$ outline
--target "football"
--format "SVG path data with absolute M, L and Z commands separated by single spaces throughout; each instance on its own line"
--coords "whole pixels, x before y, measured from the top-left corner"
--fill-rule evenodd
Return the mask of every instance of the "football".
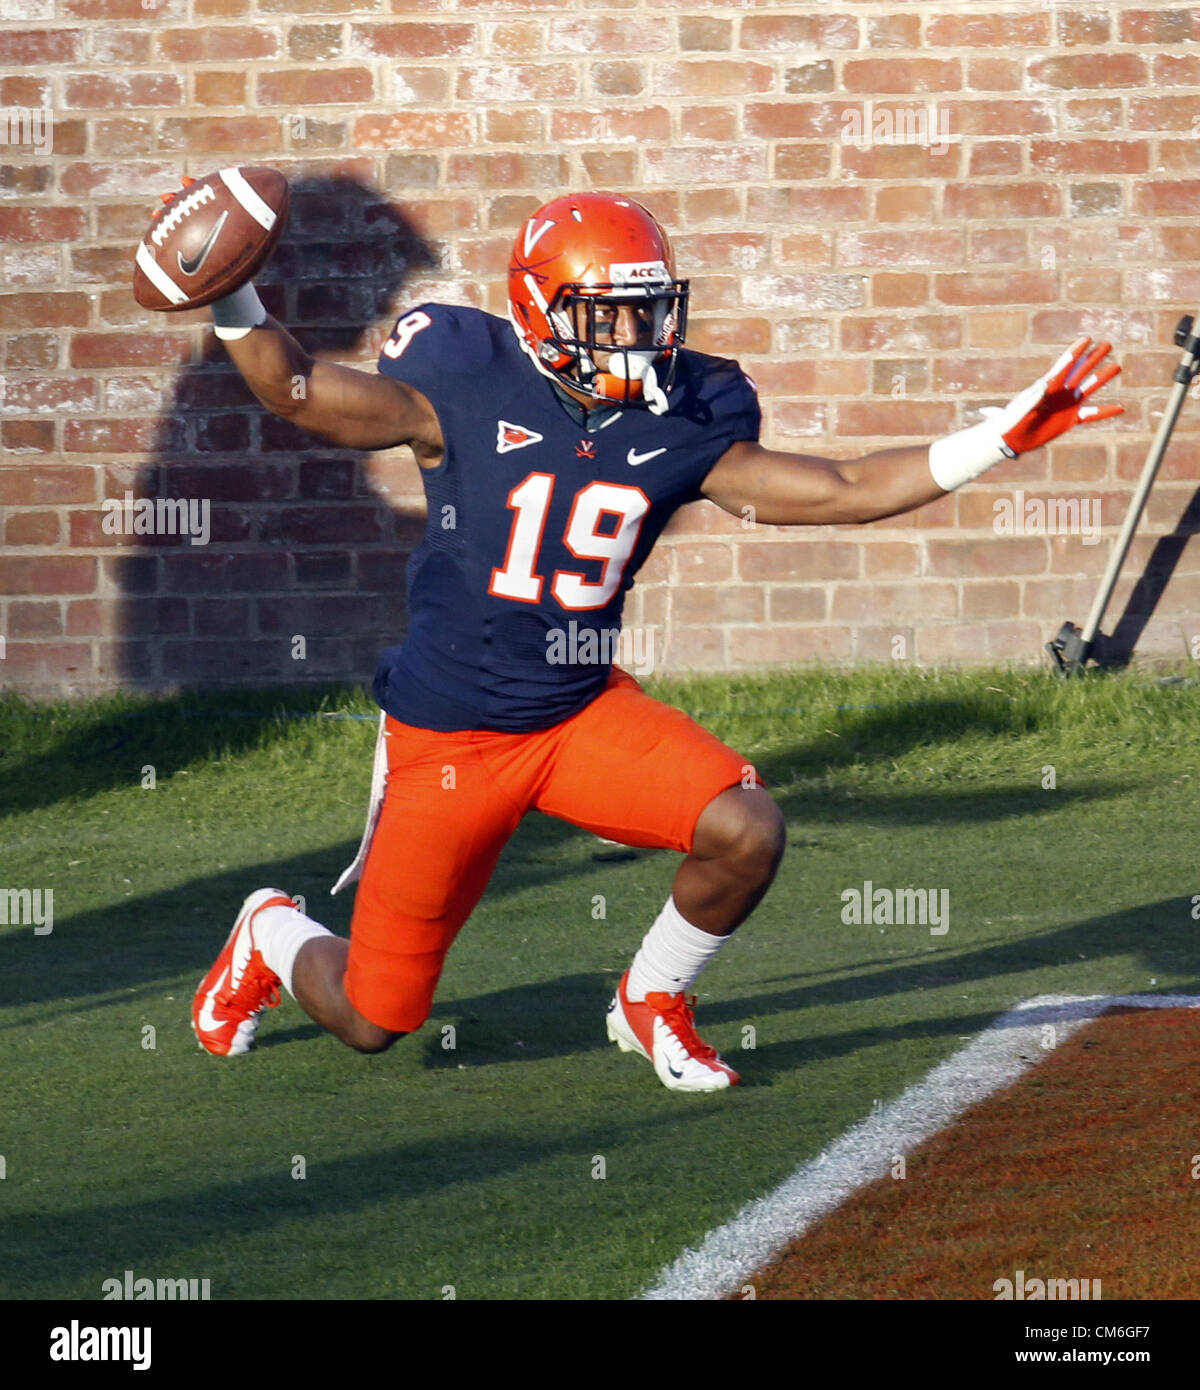
M 169 312 L 201 307 L 229 294 L 252 277 L 269 257 L 286 225 L 290 190 L 285 176 L 268 167 L 228 167 L 199 180 L 185 180 L 185 186 L 169 197 L 154 219 L 137 249 L 133 281 L 134 298 L 144 308 Z

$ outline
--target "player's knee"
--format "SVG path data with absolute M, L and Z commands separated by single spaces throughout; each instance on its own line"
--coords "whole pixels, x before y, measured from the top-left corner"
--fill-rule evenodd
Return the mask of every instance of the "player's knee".
M 702 857 L 722 859 L 734 867 L 739 875 L 760 882 L 768 882 L 775 874 L 786 844 L 786 827 L 781 811 L 764 788 L 731 788 L 710 803 L 699 823 L 695 849 Z
M 402 1032 L 392 1032 L 359 1018 L 344 1039 L 354 1050 L 366 1054 L 375 1054 L 384 1052 L 406 1034 Z

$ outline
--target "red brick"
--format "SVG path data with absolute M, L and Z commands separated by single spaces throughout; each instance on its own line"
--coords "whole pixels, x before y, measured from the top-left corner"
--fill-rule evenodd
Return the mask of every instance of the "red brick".
M 646 181 L 652 184 L 731 183 L 765 176 L 766 150 L 752 146 L 741 145 L 727 148 L 646 150 L 643 155 L 646 168 Z
M 11 511 L 8 516 L 4 531 L 5 543 L 9 546 L 20 546 L 29 545 L 47 547 L 57 544 L 60 537 L 60 523 L 58 513 L 53 511 Z
M 43 328 L 87 325 L 90 309 L 88 295 L 79 293 L 26 293 L 0 295 L 0 328 L 6 331 L 29 327 Z
M 497 103 L 547 102 L 578 97 L 580 88 L 577 68 L 573 64 L 546 63 L 542 64 L 462 64 L 457 67 L 456 94 L 460 101 Z
M 929 277 L 922 274 L 897 273 L 893 274 L 876 272 L 871 279 L 871 303 L 877 307 L 918 307 L 926 304 L 929 299 Z
M 1050 36 L 1050 15 L 1043 13 L 1030 14 L 1000 14 L 980 15 L 958 14 L 931 17 L 924 42 L 931 48 L 950 48 L 978 46 L 1000 49 L 1019 47 L 1046 47 Z
M 1056 43 L 1063 46 L 1100 45 L 1110 42 L 1111 21 L 1108 13 L 1071 11 L 1056 14 L 1055 35 Z
M 1149 216 L 1191 216 L 1200 202 L 1200 180 L 1175 180 L 1164 182 L 1151 181 L 1137 183 L 1134 193 L 1136 211 Z
M 720 624 L 762 623 L 765 613 L 765 596 L 761 587 L 729 584 L 717 586 L 693 584 L 675 589 L 672 606 L 672 622 L 684 625 L 705 623 Z
M 474 144 L 472 116 L 461 112 L 434 113 L 430 114 L 400 112 L 386 115 L 363 115 L 354 122 L 353 135 L 355 147 L 359 149 L 421 149 L 442 146 L 468 147 Z
M 819 540 L 758 541 L 747 540 L 737 544 L 738 572 L 742 580 L 749 582 L 806 580 L 825 582 L 837 579 L 856 579 L 859 573 L 860 547 L 847 536 L 837 541 Z
M 5 366 L 12 370 L 54 370 L 58 365 L 59 356 L 57 335 L 50 331 L 37 333 L 13 334 L 4 345 Z
M 1056 274 L 1048 271 L 997 271 L 956 274 L 938 274 L 934 276 L 934 298 L 943 303 L 967 305 L 988 304 L 1007 305 L 1054 302 L 1059 296 Z
M 846 14 L 836 15 L 748 16 L 742 20 L 739 46 L 744 51 L 760 51 L 792 53 L 798 50 L 853 50 L 858 46 L 859 28 L 857 17 Z
M 751 223 L 768 222 L 799 223 L 802 227 L 814 221 L 843 224 L 867 219 L 869 208 L 867 190 L 861 187 L 821 188 L 753 187 L 747 193 L 747 217 Z
M 838 265 L 844 267 L 885 265 L 890 266 L 951 264 L 962 262 L 964 242 L 963 234 L 958 231 L 856 231 L 843 233 L 838 240 Z
M 514 152 L 488 155 L 465 154 L 449 156 L 445 181 L 448 186 L 465 185 L 475 188 L 532 188 L 557 187 L 568 178 L 566 158 L 555 154 L 523 154 Z
M 952 131 L 988 138 L 1000 136 L 1050 132 L 1056 128 L 1055 102 L 1012 97 L 985 101 L 950 100 L 939 104 L 939 111 L 943 107 L 949 111 Z
M 12 600 L 8 603 L 4 626 L 7 639 L 47 637 L 61 637 L 63 633 L 62 605 L 57 601 L 41 602 Z
M 315 68 L 274 70 L 256 74 L 256 99 L 260 105 L 283 105 L 296 108 L 327 105 L 370 102 L 375 94 L 371 70 L 360 67 L 339 68 L 319 65 Z
M 874 222 L 917 222 L 928 223 L 935 220 L 934 211 L 935 200 L 933 188 L 925 186 L 899 185 L 875 190 Z
M 242 25 L 167 30 L 156 35 L 157 51 L 164 57 L 181 62 L 240 60 L 249 61 L 275 57 L 279 52 L 279 33 L 274 29 Z
M 908 92 L 956 91 L 962 88 L 962 62 L 956 58 L 947 59 L 903 57 L 850 59 L 844 63 L 842 86 L 847 91 L 857 91 L 872 94 Z
M 916 583 L 894 584 L 833 584 L 830 616 L 835 621 L 862 623 L 875 622 L 882 618 L 898 622 L 955 617 L 959 615 L 957 586 L 952 583 L 924 580 Z
M 71 682 L 88 679 L 92 673 L 92 660 L 90 648 L 86 643 L 27 642 L 12 642 L 7 645 L 4 664 L 4 672 L 7 678 L 20 677 L 20 687 L 32 693 L 55 681 Z
M 65 375 L 41 377 L 24 377 L 7 380 L 2 410 L 5 415 L 22 415 L 57 414 L 77 410 L 95 410 L 99 404 L 97 384 L 94 378 Z
M 900 399 L 883 402 L 869 400 L 840 402 L 838 408 L 839 436 L 855 435 L 895 438 L 914 436 L 932 439 L 950 432 L 955 424 L 955 405 L 947 402 L 914 402 Z
M 851 627 L 838 625 L 774 626 L 768 628 L 732 629 L 728 635 L 729 660 L 734 667 L 800 662 L 849 661 L 852 649 Z
M 801 181 L 829 177 L 832 151 L 828 145 L 817 143 L 801 143 L 790 142 L 777 144 L 774 153 L 774 172 L 776 180 Z
M 841 345 L 847 352 L 881 351 L 918 351 L 930 349 L 957 347 L 961 341 L 961 320 L 956 317 L 930 315 L 918 317 L 908 316 L 894 318 L 875 316 L 865 318 L 843 317 L 841 324 Z
M 731 96 L 736 97 L 769 91 L 774 82 L 774 69 L 766 64 L 747 63 L 743 60 L 695 60 L 677 63 L 655 64 L 652 88 L 657 95 L 666 96 L 705 97 Z
M 67 602 L 67 636 L 120 636 L 135 637 L 187 633 L 189 629 L 187 601 L 181 598 L 133 598 L 123 595 L 116 599 L 83 599 Z
M 1158 54 L 1154 56 L 1153 79 L 1153 87 L 1167 87 L 1178 86 L 1193 87 L 1200 84 L 1200 60 L 1194 55 Z
M 279 149 L 280 121 L 274 117 L 229 116 L 216 117 L 167 119 L 161 124 L 160 148 L 199 153 L 229 152 L 234 153 L 269 153 Z
M 90 196 L 132 196 L 140 193 L 155 199 L 161 191 L 177 186 L 179 168 L 173 163 L 80 162 L 69 164 L 60 176 L 60 185 L 63 193 L 73 197 L 86 198 Z M 137 236 L 144 232 L 148 216 L 147 208 L 142 206 L 137 224 Z M 131 256 L 137 248 L 131 246 Z
M 545 118 L 542 112 L 533 109 L 511 110 L 488 110 L 484 114 L 484 139 L 491 143 L 500 144 L 535 145 L 544 141 Z
M 244 106 L 246 99 L 247 74 L 237 71 L 204 71 L 195 73 L 193 79 L 193 105 L 211 107 Z
M 351 28 L 351 52 L 354 57 L 383 57 L 409 59 L 456 56 L 469 53 L 474 49 L 476 29 L 473 24 L 437 23 L 422 23 L 353 24 Z
M 1079 173 L 1122 174 L 1145 173 L 1149 168 L 1150 141 L 1146 140 L 1076 140 L 1066 141 L 1034 140 L 1031 144 L 1031 165 L 1042 173 Z
M 737 136 L 737 118 L 735 112 L 721 107 L 688 107 L 679 112 L 679 133 L 681 138 L 718 142 L 730 141 Z
M 23 455 L 51 453 L 55 452 L 55 426 L 53 420 L 37 421 L 14 420 L 0 423 L 0 455 Z M 23 464 L 18 468 L 6 469 L 0 466 L 0 502 L 5 501 L 6 488 L 11 487 L 16 479 L 21 479 L 21 487 L 30 473 L 28 465 Z M 23 501 L 42 500 L 33 497 L 10 497 L 10 501 Z
M 96 585 L 96 566 L 94 558 L 71 556 L 8 557 L 0 555 L 0 593 L 8 595 L 60 595 L 74 593 L 84 594 L 94 592 Z
M 1030 59 L 1027 70 L 1027 79 L 1033 88 L 1066 89 L 1118 87 L 1123 88 L 1145 88 L 1149 85 L 1146 60 L 1138 54 L 1106 52 L 1091 54 L 1068 54 Z
M 669 25 L 658 23 L 630 23 L 626 18 L 602 17 L 574 14 L 550 20 L 548 46 L 551 53 L 606 54 L 628 53 L 638 55 L 662 50 L 671 46 L 672 36 Z
M 0 32 L 0 67 L 47 66 L 75 62 L 82 56 L 83 31 L 75 29 L 56 30 L 13 30 Z
M 968 172 L 972 177 L 979 177 L 999 175 L 1014 176 L 1022 171 L 1023 145 L 1016 141 L 990 140 L 975 142 L 972 147 Z
M 1126 10 L 1120 14 L 1120 42 L 1146 46 L 1169 45 L 1200 39 L 1200 14 L 1193 9 L 1180 8 L 1168 10 Z
M 71 207 L 32 208 L 0 206 L 0 242 L 34 242 L 50 244 L 77 239 L 85 235 L 87 226 L 87 217 L 82 209 Z
M 759 318 L 739 318 L 726 320 L 707 318 L 688 320 L 688 346 L 700 351 L 725 356 L 756 352 L 764 353 L 770 350 L 771 332 L 769 321 Z
M 70 352 L 71 365 L 79 367 L 105 367 L 162 365 L 167 366 L 185 363 L 191 355 L 190 340 L 183 334 L 84 333 L 73 336 Z
M 1058 185 L 1051 182 L 1017 184 L 1005 183 L 996 185 L 971 183 L 946 185 L 942 199 L 945 217 L 964 217 L 976 220 L 1007 220 L 1018 217 L 1052 217 L 1062 213 L 1061 194 Z
M 843 132 L 847 115 L 862 122 L 864 118 L 861 101 L 811 101 L 789 102 L 749 102 L 744 108 L 744 125 L 747 136 L 769 139 L 801 139 L 836 138 Z
M 1038 574 L 1046 572 L 1049 560 L 1049 550 L 1046 537 L 999 537 L 988 540 L 927 540 L 928 573 L 941 576 L 969 578 L 1001 576 L 1016 574 Z
M 772 624 L 804 623 L 823 622 L 829 615 L 829 592 L 826 585 L 773 585 L 767 590 L 768 608 L 768 619 Z
M 134 73 L 120 76 L 93 73 L 70 75 L 64 79 L 64 95 L 68 108 L 115 110 L 145 107 L 164 108 L 182 104 L 184 97 L 182 77 L 174 73 Z
M 839 152 L 844 175 L 867 179 L 926 179 L 959 177 L 962 166 L 962 148 L 956 145 L 941 146 L 938 130 L 931 131 L 932 144 L 872 144 L 868 149 L 845 143 Z

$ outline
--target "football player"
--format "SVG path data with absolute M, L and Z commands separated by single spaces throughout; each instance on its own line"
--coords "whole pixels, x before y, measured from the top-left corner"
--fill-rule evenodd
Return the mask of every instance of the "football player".
M 703 497 L 732 514 L 779 526 L 868 522 L 914 509 L 1083 422 L 1116 416 L 1122 407 L 1087 402 L 1119 369 L 1105 360 L 1111 345 L 1080 338 L 1037 382 L 976 426 L 934 441 L 837 461 L 764 449 L 754 386 L 737 364 L 685 348 L 689 282 L 677 278 L 667 234 L 647 210 L 627 197 L 584 194 L 557 198 L 534 213 L 517 232 L 508 277 L 508 321 L 476 309 L 427 303 L 401 314 L 372 374 L 313 359 L 264 308 L 251 284 L 212 306 L 217 334 L 264 407 L 338 445 L 371 451 L 409 445 L 421 469 L 429 509 L 425 536 L 408 563 L 409 636 L 383 653 L 373 685 L 382 712 L 372 802 L 362 851 L 338 887 L 361 874 L 348 941 L 332 934 L 274 888 L 252 893 L 194 1000 L 193 1023 L 202 1045 L 216 1055 L 244 1054 L 281 984 L 312 1018 L 356 1050 L 378 1053 L 426 1020 L 447 950 L 484 891 L 501 850 L 526 812 L 536 808 L 613 841 L 681 852 L 670 895 L 617 987 L 606 1018 L 609 1039 L 649 1059 L 664 1086 L 690 1092 L 725 1088 L 740 1078 L 695 1032 L 691 985 L 767 892 L 785 847 L 784 819 L 750 764 L 682 713 L 650 698 L 611 658 L 625 594 L 675 509 Z

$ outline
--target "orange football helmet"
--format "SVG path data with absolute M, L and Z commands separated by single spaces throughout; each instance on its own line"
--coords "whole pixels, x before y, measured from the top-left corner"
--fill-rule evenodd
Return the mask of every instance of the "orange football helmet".
M 689 282 L 676 279 L 669 237 L 648 210 L 630 199 L 616 195 L 589 193 L 560 197 L 539 208 L 521 227 L 514 243 L 508 278 L 509 315 L 518 338 L 541 373 L 598 400 L 622 406 L 645 405 L 658 414 L 666 411 L 679 348 L 684 342 Z M 617 310 L 626 305 L 632 309 L 639 339 L 633 345 L 613 342 Z M 608 354 L 602 370 L 597 354 Z

